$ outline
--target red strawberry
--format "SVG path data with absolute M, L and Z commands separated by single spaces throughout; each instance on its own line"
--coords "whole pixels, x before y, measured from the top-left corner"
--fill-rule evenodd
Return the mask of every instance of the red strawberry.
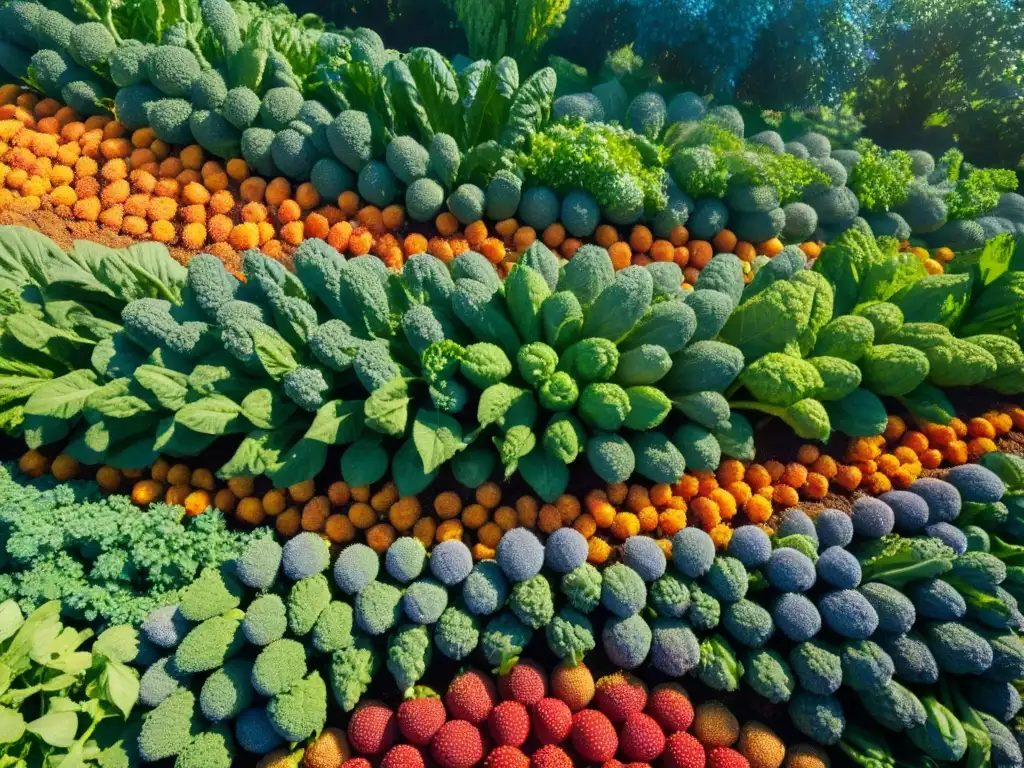
M 476 670 L 469 670 L 457 675 L 447 690 L 444 699 L 450 718 L 454 720 L 464 720 L 476 725 L 487 719 L 496 702 L 495 689 L 490 677 Z
M 571 740 L 576 752 L 585 760 L 589 762 L 602 762 L 613 758 L 618 748 L 618 736 L 610 720 L 600 711 L 592 709 L 584 709 L 574 714 L 572 723 Z
M 530 762 L 530 768 L 573 768 L 573 761 L 565 751 L 556 745 L 546 745 L 534 752 Z
M 385 755 L 380 764 L 380 768 L 424 768 L 424 762 L 423 757 L 419 749 L 414 746 L 406 744 L 399 744 L 391 748 Z
M 341 768 L 372 768 L 370 763 L 366 758 L 358 757 L 353 757 L 341 764 Z
M 349 720 L 347 731 L 348 741 L 354 750 L 365 755 L 375 755 L 384 752 L 397 741 L 398 733 L 395 713 L 382 702 L 371 700 L 359 705 Z
M 689 733 L 677 732 L 667 739 L 664 753 L 665 757 L 664 762 L 665 768 L 705 768 L 706 757 L 704 748 L 698 740 Z
M 530 729 L 530 718 L 525 706 L 517 701 L 506 701 L 497 705 L 492 711 L 489 717 L 489 730 L 496 743 L 500 745 L 522 746 L 528 738 Z
M 601 768 L 625 768 L 624 764 L 618 760 L 614 759 L 606 761 L 602 764 Z
M 750 764 L 746 758 L 738 752 L 728 747 L 714 747 L 708 752 L 707 759 L 707 768 L 750 768 Z
M 547 681 L 545 673 L 541 666 L 530 660 L 519 660 L 509 671 L 498 678 L 498 689 L 502 699 L 517 701 L 527 706 L 531 706 L 547 695 Z
M 660 726 L 669 734 L 688 730 L 693 721 L 694 711 L 691 703 L 682 687 L 675 683 L 665 683 L 655 687 L 649 698 L 646 712 L 657 721 Z
M 538 741 L 543 745 L 560 743 L 568 737 L 572 727 L 572 713 L 567 704 L 559 699 L 551 698 L 543 698 L 533 706 L 531 716 L 532 730 Z
M 431 743 L 431 753 L 434 759 L 441 768 L 470 768 L 483 759 L 484 753 L 483 740 L 478 727 L 464 720 L 448 720 L 436 733 Z
M 623 723 L 629 714 L 636 712 L 642 712 L 647 703 L 647 689 L 643 682 L 627 672 L 617 672 L 600 678 L 595 685 L 595 705 L 614 723 Z
M 664 752 L 665 742 L 665 736 L 661 728 L 653 718 L 643 713 L 631 713 L 626 719 L 621 730 L 621 746 L 623 755 L 630 760 L 646 762 L 653 760 Z
M 634 762 L 628 763 L 622 768 L 652 768 L 649 763 L 639 762 Z
M 530 760 L 519 748 L 507 745 L 502 745 L 493 749 L 484 761 L 484 768 L 529 768 L 530 764 Z
M 421 698 L 403 701 L 399 706 L 397 712 L 397 723 L 403 737 L 410 743 L 420 746 L 426 746 L 447 718 L 444 705 L 440 698 Z

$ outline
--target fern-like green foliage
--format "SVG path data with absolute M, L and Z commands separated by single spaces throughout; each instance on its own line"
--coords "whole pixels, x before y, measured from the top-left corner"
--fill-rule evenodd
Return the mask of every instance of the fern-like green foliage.
M 911 169 L 911 158 L 907 153 L 899 150 L 886 151 L 868 139 L 860 139 L 855 144 L 855 150 L 862 156 L 853 168 L 849 178 L 849 186 L 857 196 L 862 208 L 875 212 L 888 211 L 906 201 L 910 183 L 913 177 Z
M 547 41 L 564 23 L 570 0 L 461 0 L 447 0 L 465 31 L 469 47 L 469 54 L 472 58 L 496 61 L 504 56 L 512 56 L 521 66 L 532 68 L 537 62 L 541 49 Z

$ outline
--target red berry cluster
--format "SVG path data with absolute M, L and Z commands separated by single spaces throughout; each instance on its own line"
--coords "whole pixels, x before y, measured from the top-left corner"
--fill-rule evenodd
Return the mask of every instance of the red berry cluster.
M 369 757 L 382 768 L 423 768 L 431 762 L 440 768 L 471 768 L 481 762 L 485 768 L 571 768 L 575 765 L 592 764 L 608 768 L 649 768 L 660 757 L 664 768 L 751 768 L 745 756 L 726 746 L 704 746 L 689 730 L 694 720 L 694 709 L 682 688 L 674 684 L 659 685 L 650 693 L 641 681 L 620 672 L 598 680 L 592 706 L 573 712 L 563 700 L 548 696 L 548 682 L 542 667 L 524 660 L 498 679 L 497 689 L 489 676 L 474 669 L 458 674 L 442 697 L 405 700 L 395 712 L 379 701 L 361 703 L 350 718 L 347 733 L 351 749 L 363 757 L 352 757 L 341 768 L 370 768 Z

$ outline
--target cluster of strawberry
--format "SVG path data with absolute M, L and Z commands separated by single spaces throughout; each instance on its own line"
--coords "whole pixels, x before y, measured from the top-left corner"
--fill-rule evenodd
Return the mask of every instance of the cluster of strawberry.
M 558 697 L 558 690 L 548 691 L 548 681 L 541 666 L 522 660 L 494 683 L 488 675 L 471 669 L 458 675 L 441 698 L 428 689 L 417 689 L 417 697 L 404 701 L 395 712 L 380 701 L 363 702 L 352 714 L 346 732 L 353 755 L 341 768 L 383 768 L 423 768 L 431 762 L 440 768 L 470 768 L 481 763 L 486 768 L 571 768 L 575 765 L 600 765 L 604 768 L 649 768 L 659 757 L 664 768 L 780 768 L 786 756 L 786 748 L 770 729 L 758 723 L 748 723 L 741 729 L 733 713 L 716 701 L 698 707 L 696 713 L 683 688 L 671 682 L 650 690 L 634 676 L 619 672 L 597 680 L 590 700 L 581 703 L 578 697 Z

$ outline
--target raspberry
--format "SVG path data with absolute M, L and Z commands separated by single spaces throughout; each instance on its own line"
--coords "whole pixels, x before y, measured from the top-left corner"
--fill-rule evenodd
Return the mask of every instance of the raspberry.
M 573 761 L 565 751 L 556 745 L 546 745 L 537 750 L 533 755 L 530 762 L 530 768 L 573 768 Z
M 530 760 L 519 748 L 513 746 L 503 745 L 493 749 L 484 761 L 484 768 L 529 768 Z
M 504 701 L 493 709 L 489 717 L 489 730 L 497 745 L 508 745 L 520 747 L 525 743 L 529 735 L 530 727 L 530 718 L 525 706 L 517 701 Z
M 483 740 L 479 730 L 476 726 L 464 720 L 449 720 L 437 731 L 431 743 L 431 753 L 434 759 L 441 768 L 470 768 L 482 760 L 484 751 Z
M 578 754 L 585 760 L 589 762 L 602 762 L 613 758 L 618 748 L 618 736 L 611 722 L 603 713 L 593 709 L 583 709 L 573 716 L 571 736 L 572 744 Z
M 618 672 L 601 678 L 595 684 L 595 705 L 615 724 L 624 722 L 629 714 L 643 712 L 648 700 L 647 689 L 643 682 L 628 673 Z
M 360 757 L 353 757 L 341 764 L 341 768 L 372 768 L 371 763 L 366 758 Z
M 443 699 L 452 720 L 464 720 L 476 725 L 487 719 L 496 702 L 496 695 L 493 683 L 488 676 L 476 670 L 469 670 L 454 678 Z
M 411 745 L 403 744 L 399 744 L 391 748 L 385 755 L 380 764 L 380 768 L 424 768 L 424 761 L 419 749 Z
M 707 768 L 750 768 L 749 761 L 738 752 L 728 747 L 713 747 L 707 755 Z
M 693 721 L 694 713 L 692 705 L 681 686 L 674 683 L 665 683 L 655 687 L 650 696 L 646 710 L 649 715 L 655 719 L 665 732 L 672 733 L 688 730 Z
M 371 700 L 359 706 L 351 716 L 347 730 L 348 741 L 354 750 L 365 755 L 374 755 L 384 752 L 397 741 L 398 731 L 394 712 L 381 702 Z
M 665 742 L 665 736 L 661 728 L 653 718 L 641 712 L 628 715 L 621 729 L 621 745 L 622 753 L 627 759 L 646 762 L 653 760 L 664 752 Z
M 498 689 L 502 700 L 515 700 L 527 706 L 535 704 L 547 695 L 547 681 L 544 669 L 534 662 L 529 660 L 520 660 L 505 674 L 498 677 Z
M 572 727 L 572 713 L 568 706 L 562 700 L 551 698 L 543 698 L 532 709 L 531 717 L 532 729 L 535 736 L 542 745 L 562 743 L 568 737 Z
M 420 746 L 426 746 L 447 718 L 444 705 L 439 698 L 423 698 L 403 701 L 397 711 L 397 721 L 398 727 L 403 737 L 412 744 Z
M 704 748 L 698 740 L 689 733 L 677 732 L 667 739 L 664 754 L 664 768 L 705 768 L 706 757 Z

